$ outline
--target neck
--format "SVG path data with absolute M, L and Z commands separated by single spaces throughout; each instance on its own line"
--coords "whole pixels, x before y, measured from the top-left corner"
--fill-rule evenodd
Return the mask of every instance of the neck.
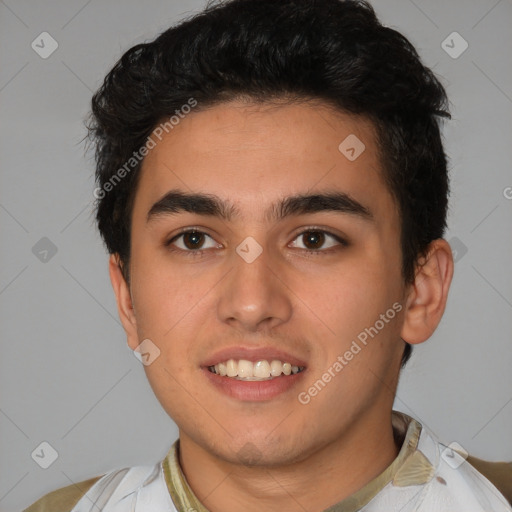
M 189 485 L 202 504 L 211 512 L 237 512 L 241 509 L 248 512 L 259 512 L 263 508 L 269 512 L 296 511 L 320 512 L 348 497 L 375 478 L 389 466 L 396 457 L 400 448 L 395 444 L 391 421 L 391 410 L 386 416 L 365 418 L 341 437 L 299 462 L 287 465 L 267 467 L 263 466 L 244 466 L 226 461 L 205 450 L 180 431 L 180 463 Z

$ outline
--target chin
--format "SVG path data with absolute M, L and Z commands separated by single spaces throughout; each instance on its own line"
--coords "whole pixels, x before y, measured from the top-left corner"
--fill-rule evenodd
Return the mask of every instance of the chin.
M 209 450 L 229 463 L 242 465 L 248 467 L 270 467 L 281 466 L 295 463 L 307 457 L 305 450 L 305 444 L 303 440 L 294 440 L 290 435 L 274 437 L 262 433 L 261 437 L 256 436 L 246 431 L 246 436 L 234 434 L 231 440 L 231 449 L 224 445 L 219 449 L 219 445 L 209 446 Z

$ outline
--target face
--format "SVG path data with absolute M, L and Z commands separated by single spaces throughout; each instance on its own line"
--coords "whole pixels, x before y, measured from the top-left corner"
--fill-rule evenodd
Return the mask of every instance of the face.
M 181 430 L 179 434 L 226 461 L 239 462 L 250 447 L 254 463 L 271 465 L 301 460 L 347 433 L 365 418 L 386 417 L 391 407 L 403 345 L 400 334 L 406 289 L 401 274 L 400 223 L 396 206 L 384 183 L 373 129 L 370 122 L 311 104 L 257 106 L 239 103 L 227 103 L 189 114 L 152 149 L 144 160 L 133 209 L 130 271 L 133 318 L 126 328 L 131 349 L 149 338 L 153 362 L 144 367 L 156 397 Z M 211 368 L 219 364 L 217 372 L 238 372 L 237 378 L 214 373 Z M 244 380 L 251 372 L 266 376 L 266 380 Z M 271 369 L 280 376 L 269 377 Z

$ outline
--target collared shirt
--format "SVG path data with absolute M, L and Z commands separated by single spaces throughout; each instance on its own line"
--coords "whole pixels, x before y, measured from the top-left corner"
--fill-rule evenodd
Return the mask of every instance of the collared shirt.
M 439 443 L 430 432 L 413 419 L 405 414 L 393 411 L 393 428 L 396 437 L 404 440 L 397 457 L 382 473 L 351 496 L 327 508 L 324 512 L 376 512 L 396 510 L 409 512 L 512 512 L 512 508 L 505 498 L 495 486 L 459 453 Z M 139 466 L 111 471 L 87 483 L 87 489 L 82 488 L 81 498 L 65 508 L 59 508 L 59 512 L 150 512 L 208 512 L 189 486 L 179 462 L 179 440 L 177 440 L 163 460 L 152 466 Z M 49 501 L 42 498 L 24 512 L 53 512 Z M 57 490 L 50 494 L 57 498 L 62 498 Z

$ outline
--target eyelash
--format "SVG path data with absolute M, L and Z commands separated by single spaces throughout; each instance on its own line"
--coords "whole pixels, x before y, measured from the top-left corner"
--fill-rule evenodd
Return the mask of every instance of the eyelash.
M 186 256 L 191 257 L 202 257 L 205 252 L 210 249 L 187 250 L 172 247 L 173 242 L 174 242 L 187 233 L 193 233 L 205 235 L 213 239 L 210 235 L 196 228 L 185 228 L 163 244 L 172 252 L 180 252 L 185 253 Z M 322 233 L 334 239 L 340 246 L 345 247 L 349 246 L 348 242 L 339 236 L 323 229 L 312 226 L 305 229 L 296 235 L 293 240 L 295 240 L 307 233 Z M 337 249 L 337 246 L 326 249 L 299 249 L 304 253 L 317 256 L 321 254 L 330 253 Z

